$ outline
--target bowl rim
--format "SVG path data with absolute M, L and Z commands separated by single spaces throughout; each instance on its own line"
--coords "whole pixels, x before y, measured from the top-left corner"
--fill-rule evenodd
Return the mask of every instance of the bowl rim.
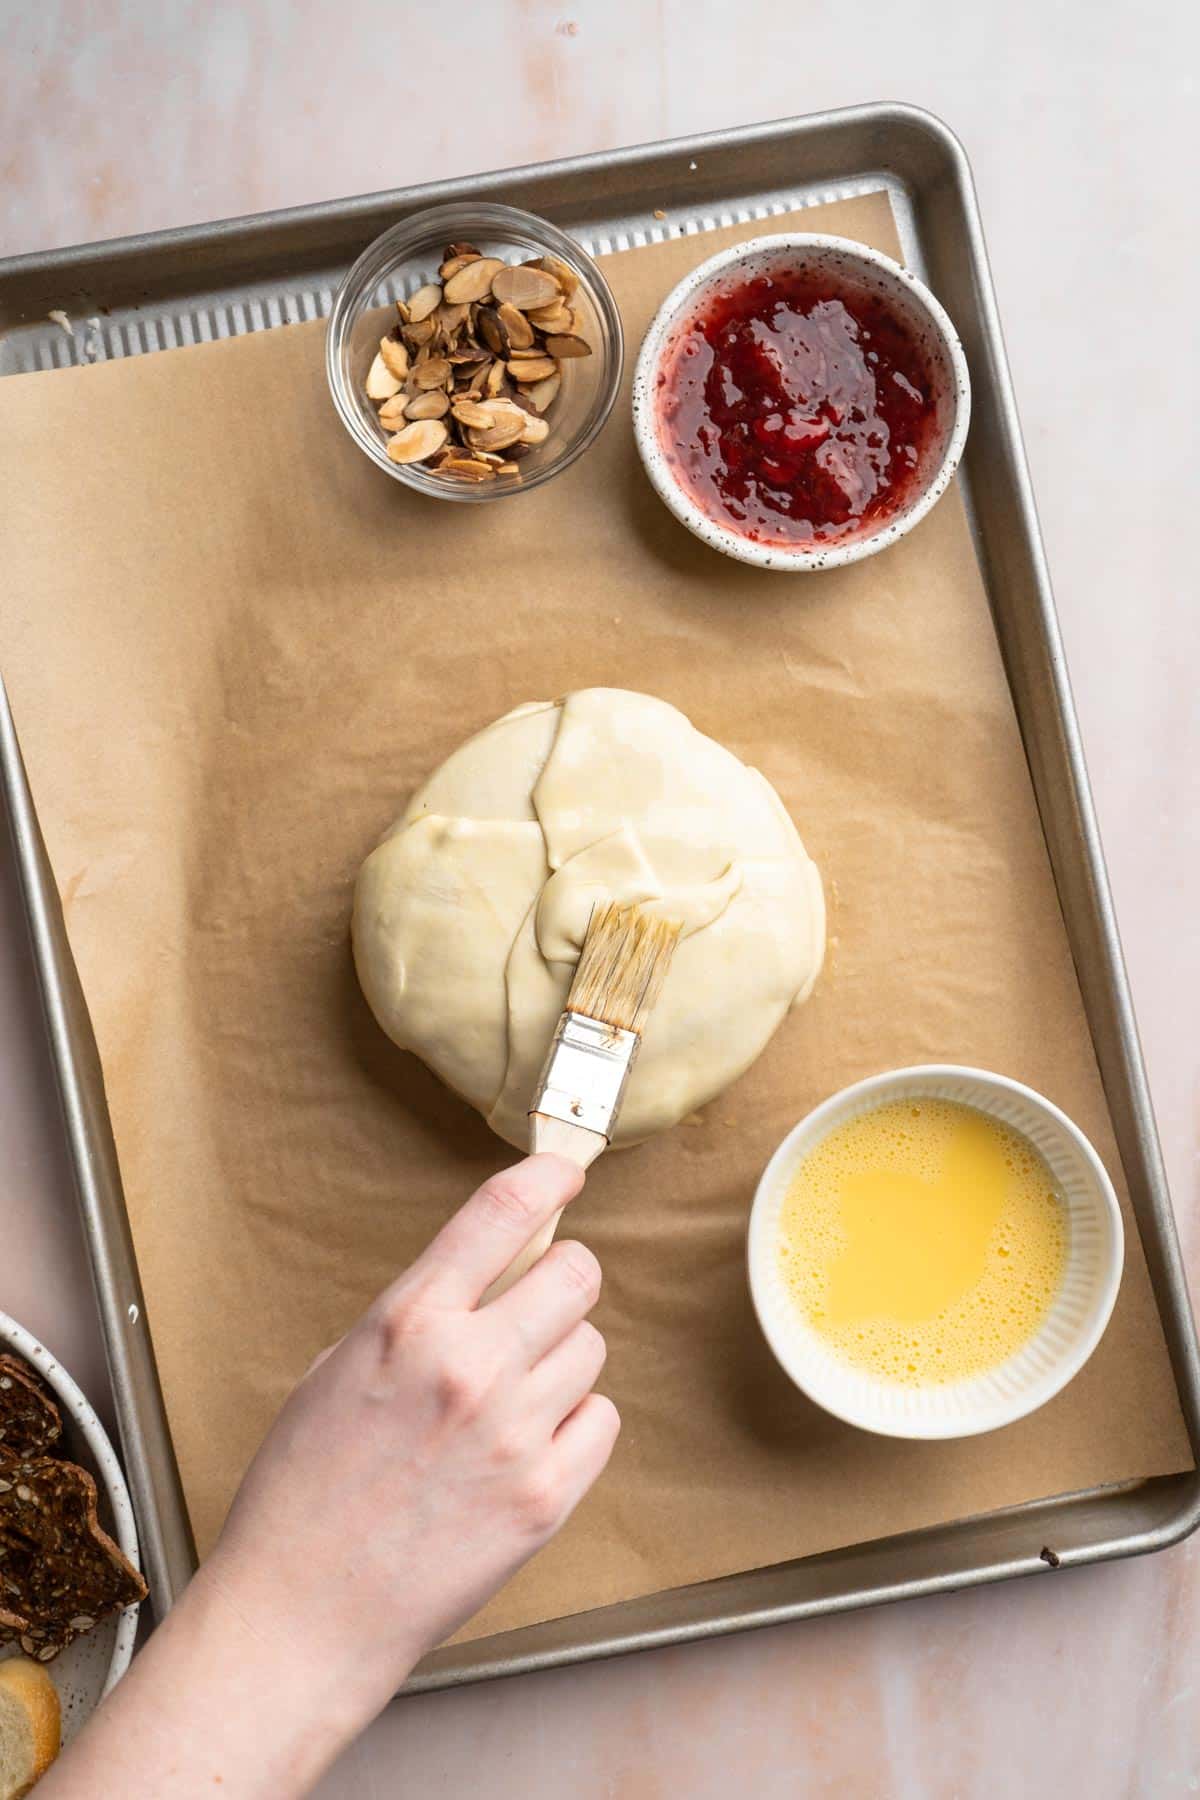
M 747 1278 L 755 1317 L 777 1364 L 799 1390 L 824 1411 L 850 1425 L 879 1436 L 928 1441 L 971 1437 L 1000 1429 L 1038 1410 L 1064 1389 L 1090 1359 L 1110 1321 L 1124 1269 L 1125 1239 L 1124 1222 L 1114 1186 L 1097 1151 L 1081 1128 L 1046 1096 L 1015 1078 L 968 1065 L 939 1063 L 912 1065 L 871 1075 L 832 1093 L 793 1125 L 773 1152 L 758 1181 L 747 1224 L 746 1245 Z M 826 1124 L 846 1107 L 870 1100 L 884 1101 L 898 1089 L 909 1089 L 915 1083 L 932 1087 L 959 1081 L 1005 1094 L 1042 1113 L 1070 1141 L 1084 1163 L 1109 1226 L 1110 1255 L 1092 1320 L 1043 1385 L 1017 1393 L 1008 1407 L 995 1407 L 980 1421 L 945 1419 L 895 1421 L 885 1424 L 850 1405 L 839 1404 L 809 1385 L 807 1364 L 792 1336 L 776 1328 L 765 1299 L 766 1265 L 773 1247 L 766 1242 L 763 1218 L 783 1166 L 794 1156 L 798 1139 L 811 1134 L 819 1142 Z
M 108 1500 L 116 1542 L 134 1567 L 141 1571 L 137 1529 L 131 1500 L 121 1465 L 111 1441 L 97 1413 L 70 1374 L 39 1339 L 7 1313 L 0 1311 L 0 1345 L 15 1351 L 43 1377 L 64 1404 L 72 1423 L 80 1430 L 97 1467 Z M 135 1602 L 116 1615 L 116 1629 L 108 1669 L 99 1699 L 103 1700 L 126 1671 L 132 1658 L 138 1625 L 140 1602 Z
M 339 418 L 354 443 L 382 471 L 413 491 L 432 498 L 456 502 L 479 503 L 532 492 L 574 464 L 589 449 L 610 419 L 622 386 L 625 358 L 624 330 L 620 310 L 604 272 L 579 240 L 544 217 L 499 201 L 455 201 L 421 209 L 396 220 L 363 248 L 339 283 L 326 324 L 324 360 L 327 384 Z M 468 231 L 474 219 L 482 222 L 477 232 L 482 242 L 501 233 L 508 224 L 534 238 L 545 251 L 572 264 L 591 289 L 592 300 L 609 334 L 607 368 L 600 381 L 595 416 L 570 447 L 524 482 L 480 484 L 436 482 L 432 472 L 420 473 L 420 466 L 392 463 L 383 447 L 364 428 L 343 389 L 338 362 L 339 345 L 363 307 L 361 287 L 369 269 L 388 241 L 427 234 L 434 242 L 444 229 Z M 387 278 L 386 273 L 375 276 L 372 286 Z M 393 270 L 404 263 L 401 257 L 392 262 Z
M 951 319 L 932 291 L 915 273 L 875 247 L 834 234 L 794 231 L 763 234 L 716 252 L 679 281 L 660 304 L 644 336 L 635 366 L 632 400 L 634 434 L 640 458 L 657 493 L 678 520 L 711 547 L 739 561 L 781 572 L 817 572 L 849 565 L 881 552 L 913 529 L 942 497 L 960 462 L 970 422 L 971 390 L 966 356 Z M 901 512 L 864 535 L 830 547 L 758 543 L 709 518 L 669 472 L 656 434 L 654 377 L 667 334 L 699 290 L 751 256 L 787 251 L 832 250 L 901 282 L 927 314 L 946 355 L 953 376 L 955 415 L 939 464 L 917 497 Z

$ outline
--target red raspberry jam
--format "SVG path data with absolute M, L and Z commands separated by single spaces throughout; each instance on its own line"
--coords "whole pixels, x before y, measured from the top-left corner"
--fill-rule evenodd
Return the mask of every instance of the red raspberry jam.
M 683 490 L 709 519 L 752 541 L 795 547 L 829 543 L 859 535 L 903 508 L 917 477 L 936 425 L 936 398 L 928 362 L 912 335 L 879 296 L 831 283 L 830 277 L 782 266 L 711 297 L 674 332 L 658 375 L 660 444 Z

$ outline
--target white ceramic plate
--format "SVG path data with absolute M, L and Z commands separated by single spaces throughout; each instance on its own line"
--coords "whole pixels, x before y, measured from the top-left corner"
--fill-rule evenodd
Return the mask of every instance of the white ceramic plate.
M 135 1567 L 140 1566 L 135 1522 L 126 1484 L 117 1456 L 99 1418 L 73 1379 L 38 1340 L 8 1315 L 0 1312 L 0 1347 L 10 1350 L 30 1363 L 52 1389 L 63 1415 L 63 1453 L 93 1474 L 98 1488 L 100 1521 Z M 64 1743 L 73 1735 L 125 1671 L 131 1659 L 137 1627 L 138 1607 L 134 1605 L 99 1622 L 92 1630 L 77 1638 L 47 1666 L 60 1696 Z M 21 1652 L 0 1647 L 0 1657 Z
M 855 241 L 824 234 L 793 232 L 759 237 L 719 252 L 701 264 L 668 294 L 647 331 L 635 369 L 632 400 L 635 436 L 640 457 L 657 492 L 678 520 L 710 546 L 738 560 L 776 571 L 811 572 L 843 566 L 884 550 L 914 527 L 945 492 L 957 467 L 966 438 L 970 412 L 970 384 L 965 356 L 949 317 L 934 295 L 917 277 L 885 254 Z M 925 457 L 914 492 L 900 510 L 858 536 L 801 547 L 752 540 L 711 519 L 682 487 L 665 456 L 658 435 L 658 373 L 678 328 L 709 296 L 782 264 L 828 276 L 831 282 L 882 296 L 893 314 L 904 322 L 928 359 L 936 390 L 936 431 Z
M 754 1305 L 768 1343 L 785 1372 L 813 1400 L 846 1422 L 883 1435 L 925 1439 L 957 1438 L 996 1429 L 1035 1411 L 1061 1390 L 1084 1365 L 1102 1336 L 1115 1302 L 1123 1266 L 1124 1236 L 1120 1210 L 1112 1184 L 1094 1148 L 1069 1118 L 1036 1091 L 1006 1077 L 950 1064 L 909 1068 L 870 1078 L 837 1093 L 807 1116 L 785 1138 L 762 1176 L 752 1208 L 748 1236 L 749 1278 Z M 784 1283 L 777 1254 L 781 1213 L 788 1188 L 802 1160 L 832 1129 L 885 1103 L 916 1098 L 954 1100 L 995 1117 L 1030 1140 L 1049 1167 L 1069 1214 L 1067 1261 L 1060 1287 L 1034 1336 L 1003 1363 L 971 1377 L 951 1382 L 909 1386 L 873 1376 L 839 1358 L 805 1319 Z

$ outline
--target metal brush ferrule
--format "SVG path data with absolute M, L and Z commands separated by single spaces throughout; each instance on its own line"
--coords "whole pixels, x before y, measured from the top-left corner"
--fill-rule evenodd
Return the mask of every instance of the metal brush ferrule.
M 575 1012 L 562 1014 L 539 1081 L 536 1097 L 530 1111 L 574 1124 L 610 1139 L 627 1080 L 641 1040 L 637 1033 L 614 1028 Z

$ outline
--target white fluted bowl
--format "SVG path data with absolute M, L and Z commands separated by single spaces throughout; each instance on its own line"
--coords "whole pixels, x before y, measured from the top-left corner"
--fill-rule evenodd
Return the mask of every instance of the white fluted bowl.
M 997 1429 L 1031 1413 L 1057 1394 L 1085 1365 L 1107 1326 L 1119 1288 L 1124 1256 L 1124 1228 L 1114 1188 L 1094 1148 L 1074 1123 L 1047 1099 L 1017 1081 L 980 1070 L 950 1065 L 930 1065 L 891 1072 L 864 1080 L 834 1095 L 802 1120 L 781 1143 L 760 1180 L 749 1220 L 748 1269 L 753 1303 L 766 1339 L 783 1370 L 814 1401 L 849 1424 L 884 1435 L 918 1439 L 957 1438 Z M 886 1103 L 921 1098 L 958 1102 L 986 1113 L 1027 1137 L 1048 1165 L 1067 1209 L 1069 1228 L 1065 1270 L 1058 1290 L 1035 1334 L 1004 1362 L 957 1381 L 908 1385 L 875 1376 L 843 1360 L 806 1320 L 783 1279 L 779 1254 L 782 1209 L 790 1185 L 802 1161 L 831 1130 Z

